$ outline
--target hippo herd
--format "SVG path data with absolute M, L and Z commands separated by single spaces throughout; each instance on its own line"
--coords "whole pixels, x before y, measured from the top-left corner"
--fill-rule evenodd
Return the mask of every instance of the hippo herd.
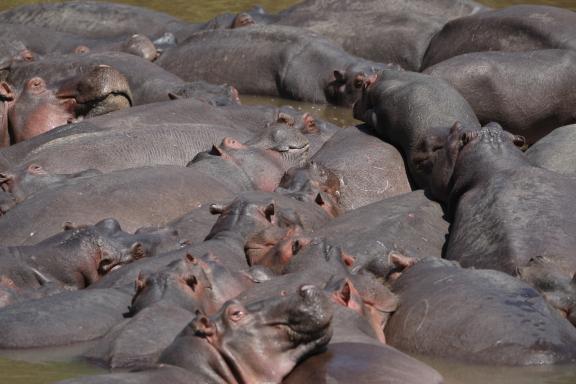
M 122 383 L 383 383 L 432 384 L 444 382 L 439 372 L 413 356 L 428 356 L 481 364 L 521 366 L 576 363 L 576 111 L 572 109 L 576 99 L 576 13 L 559 7 L 522 5 L 493 10 L 470 0 L 305 0 L 279 13 L 269 14 L 259 7 L 196 24 L 140 7 L 92 1 L 22 6 L 0 14 L 0 349 L 9 350 L 84 344 L 77 357 L 114 372 L 64 381 L 68 384 Z M 363 124 L 342 128 L 294 108 L 240 104 L 246 93 L 341 106 Z

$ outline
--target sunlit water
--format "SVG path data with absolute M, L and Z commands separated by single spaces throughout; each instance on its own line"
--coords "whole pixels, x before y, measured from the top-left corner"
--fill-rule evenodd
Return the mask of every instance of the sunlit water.
M 78 346 L 30 351 L 0 351 L 0 384 L 8 383 L 15 384 L 48 384 L 67 378 L 98 373 L 104 371 L 73 358 L 90 345 L 78 345 Z M 576 384 L 576 365 L 515 368 L 471 365 L 419 356 L 418 358 L 436 368 L 446 378 L 446 384 Z M 223 0 L 120 0 L 119 2 L 148 7 L 174 15 L 192 22 L 203 22 L 223 12 L 235 13 L 249 8 L 256 4 L 263 6 L 269 12 L 277 12 L 298 1 L 292 0 Z M 267 97 L 243 96 L 243 104 L 289 105 L 342 126 L 350 125 L 358 123 L 352 118 L 350 110 L 331 106 L 323 106 L 306 103 Z M 576 9 L 576 0 L 531 0 L 482 0 L 481 2 L 494 7 L 524 3 L 552 5 Z M 39 3 L 37 0 L 0 0 L 0 10 L 23 4 Z

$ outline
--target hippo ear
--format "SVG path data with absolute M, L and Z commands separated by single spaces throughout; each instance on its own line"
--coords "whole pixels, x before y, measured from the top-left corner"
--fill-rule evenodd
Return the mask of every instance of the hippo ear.
M 224 155 L 224 151 L 222 149 L 215 145 L 214 144 L 209 152 L 209 154 L 216 156 L 222 156 Z
M 295 123 L 295 121 L 293 117 L 284 112 L 279 112 L 277 119 L 277 123 L 281 123 L 286 124 L 290 126 L 293 126 Z
M 130 253 L 134 261 L 145 257 L 146 255 L 146 250 L 142 243 L 138 242 L 134 242 L 136 243 L 133 243 L 130 249 Z
M 356 261 L 356 258 L 349 254 L 344 251 L 340 250 L 340 257 L 345 266 L 349 268 L 353 267 Z
M 215 327 L 213 323 L 205 314 L 198 310 L 196 312 L 196 316 L 189 325 L 193 330 L 195 335 L 201 337 L 208 339 L 210 341 L 211 337 L 215 332 Z
M 345 82 L 345 72 L 341 70 L 334 70 L 333 74 L 336 81 L 339 82 Z
M 182 99 L 182 97 L 181 96 L 176 94 L 172 92 L 170 92 L 169 91 L 168 96 L 170 100 L 175 100 Z
M 8 83 L 4 81 L 0 82 L 0 100 L 3 101 L 10 101 L 14 100 L 14 93 L 12 89 Z
M 210 204 L 209 209 L 210 213 L 214 215 L 215 214 L 222 214 L 224 210 L 224 206 L 221 204 Z
M 389 282 L 393 282 L 398 279 L 403 271 L 408 268 L 412 267 L 416 263 L 415 259 L 394 251 L 391 251 L 388 256 L 390 265 L 392 266 L 392 270 L 386 278 Z
M 185 256 L 184 260 L 188 263 L 195 265 L 199 264 L 198 263 L 198 260 L 192 254 L 188 253 Z
M 6 192 L 11 192 L 14 186 L 14 182 L 15 176 L 11 174 L 5 173 L 0 173 L 0 190 L 4 190 Z
M 143 290 L 145 286 L 145 279 L 142 274 L 142 272 L 139 272 L 137 277 L 135 281 L 135 294 L 137 294 Z
M 275 206 L 273 202 L 269 204 L 268 204 L 264 210 L 264 214 L 267 220 L 271 223 L 273 222 L 272 218 L 274 217 L 275 213 Z
M 358 291 L 353 284 L 349 279 L 345 279 L 344 283 L 341 287 L 335 294 L 334 298 L 337 302 L 346 307 L 356 311 L 360 313 L 362 312 L 362 307 L 363 301 Z
M 42 166 L 32 163 L 34 164 L 30 164 L 27 168 L 27 172 L 30 174 L 37 175 L 46 175 L 47 173 L 43 168 Z

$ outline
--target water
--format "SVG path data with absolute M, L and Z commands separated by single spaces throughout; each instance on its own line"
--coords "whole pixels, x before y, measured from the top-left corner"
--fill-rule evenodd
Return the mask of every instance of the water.
M 68 378 L 98 373 L 104 371 L 73 358 L 90 345 L 85 344 L 77 346 L 29 351 L 0 351 L 0 383 L 23 384 L 47 384 Z M 446 360 L 418 356 L 418 358 L 436 368 L 445 378 L 447 384 L 576 384 L 576 365 L 551 366 L 518 368 L 470 365 Z M 203 22 L 223 12 L 235 13 L 249 8 L 256 4 L 263 6 L 268 12 L 277 12 L 297 2 L 293 0 L 177 0 L 122 0 L 117 2 L 149 7 L 156 10 L 172 14 L 192 22 Z M 242 96 L 243 104 L 289 105 L 342 126 L 359 123 L 351 117 L 350 110 L 331 106 L 323 106 L 268 97 Z M 552 5 L 576 9 L 576 0 L 481 0 L 485 4 L 494 7 L 525 3 Z M 39 0 L 0 0 L 0 10 L 23 4 L 39 3 Z

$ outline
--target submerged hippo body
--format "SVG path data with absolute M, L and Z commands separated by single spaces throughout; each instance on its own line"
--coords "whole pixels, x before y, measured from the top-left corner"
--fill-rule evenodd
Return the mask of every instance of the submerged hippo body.
M 0 311 L 0 347 L 4 349 L 9 348 L 26 348 L 67 345 L 77 342 L 88 341 L 101 337 L 111 328 L 123 319 L 122 314 L 130 301 L 130 296 L 117 290 L 111 289 L 100 289 L 98 290 L 85 290 L 66 292 L 40 299 L 15 304 Z
M 431 41 L 425 56 L 422 69 L 426 68 L 455 56 L 470 52 L 493 51 L 531 51 L 545 49 L 576 49 L 576 15 L 570 10 L 548 6 L 536 5 L 517 5 L 504 8 L 480 13 L 450 21 L 443 28 Z
M 59 232 L 64 222 L 95 222 L 108 217 L 115 217 L 127 231 L 133 231 L 142 226 L 163 225 L 181 214 L 213 199 L 230 198 L 230 191 L 209 176 L 184 167 L 165 166 L 133 169 L 72 181 L 65 187 L 47 191 L 31 197 L 8 212 L 0 218 L 1 235 L 0 243 L 6 245 L 16 245 L 33 244 Z
M 452 126 L 458 122 L 468 129 L 478 129 L 480 125 L 471 107 L 461 95 L 445 81 L 428 75 L 410 72 L 386 71 L 379 75 L 377 80 L 365 89 L 361 98 L 354 106 L 354 116 L 371 126 L 381 138 L 397 147 L 403 154 L 411 180 L 416 187 L 425 189 L 434 198 L 441 201 L 445 198 L 445 186 L 448 182 L 444 175 L 443 144 Z
M 330 41 L 318 35 L 295 28 L 268 25 L 232 30 L 217 30 L 201 32 L 192 36 L 179 46 L 167 50 L 157 62 L 162 67 L 188 81 L 203 80 L 214 83 L 228 83 L 235 87 L 240 93 L 277 96 L 319 103 L 330 103 L 348 106 L 352 105 L 360 91 L 364 80 L 378 71 L 391 66 L 358 58 L 347 53 Z M 188 57 L 196 57 L 195 61 L 188 61 Z M 248 44 L 258 49 L 248 48 Z
M 392 286 L 393 291 L 399 295 L 400 305 L 387 324 L 385 331 L 390 344 L 404 351 L 458 359 L 475 363 L 514 365 L 533 365 L 550 364 L 573 361 L 576 356 L 575 340 L 576 331 L 572 325 L 553 310 L 536 290 L 525 283 L 506 274 L 497 271 L 460 268 L 457 263 L 439 259 L 426 259 L 407 269 Z
M 574 149 L 576 145 L 576 126 L 575 124 L 558 128 L 553 131 L 530 147 L 525 153 L 528 159 L 535 165 L 556 172 L 567 175 L 576 175 L 576 158 L 574 155 Z
M 555 128 L 576 122 L 576 114 L 573 110 L 572 90 L 576 82 L 576 76 L 573 69 L 576 64 L 576 53 L 570 50 L 540 50 L 529 52 L 480 52 L 461 55 L 442 62 L 426 69 L 425 73 L 444 79 L 460 92 L 472 107 L 481 124 L 496 122 L 503 126 L 507 131 L 523 136 L 528 144 L 532 144 Z

